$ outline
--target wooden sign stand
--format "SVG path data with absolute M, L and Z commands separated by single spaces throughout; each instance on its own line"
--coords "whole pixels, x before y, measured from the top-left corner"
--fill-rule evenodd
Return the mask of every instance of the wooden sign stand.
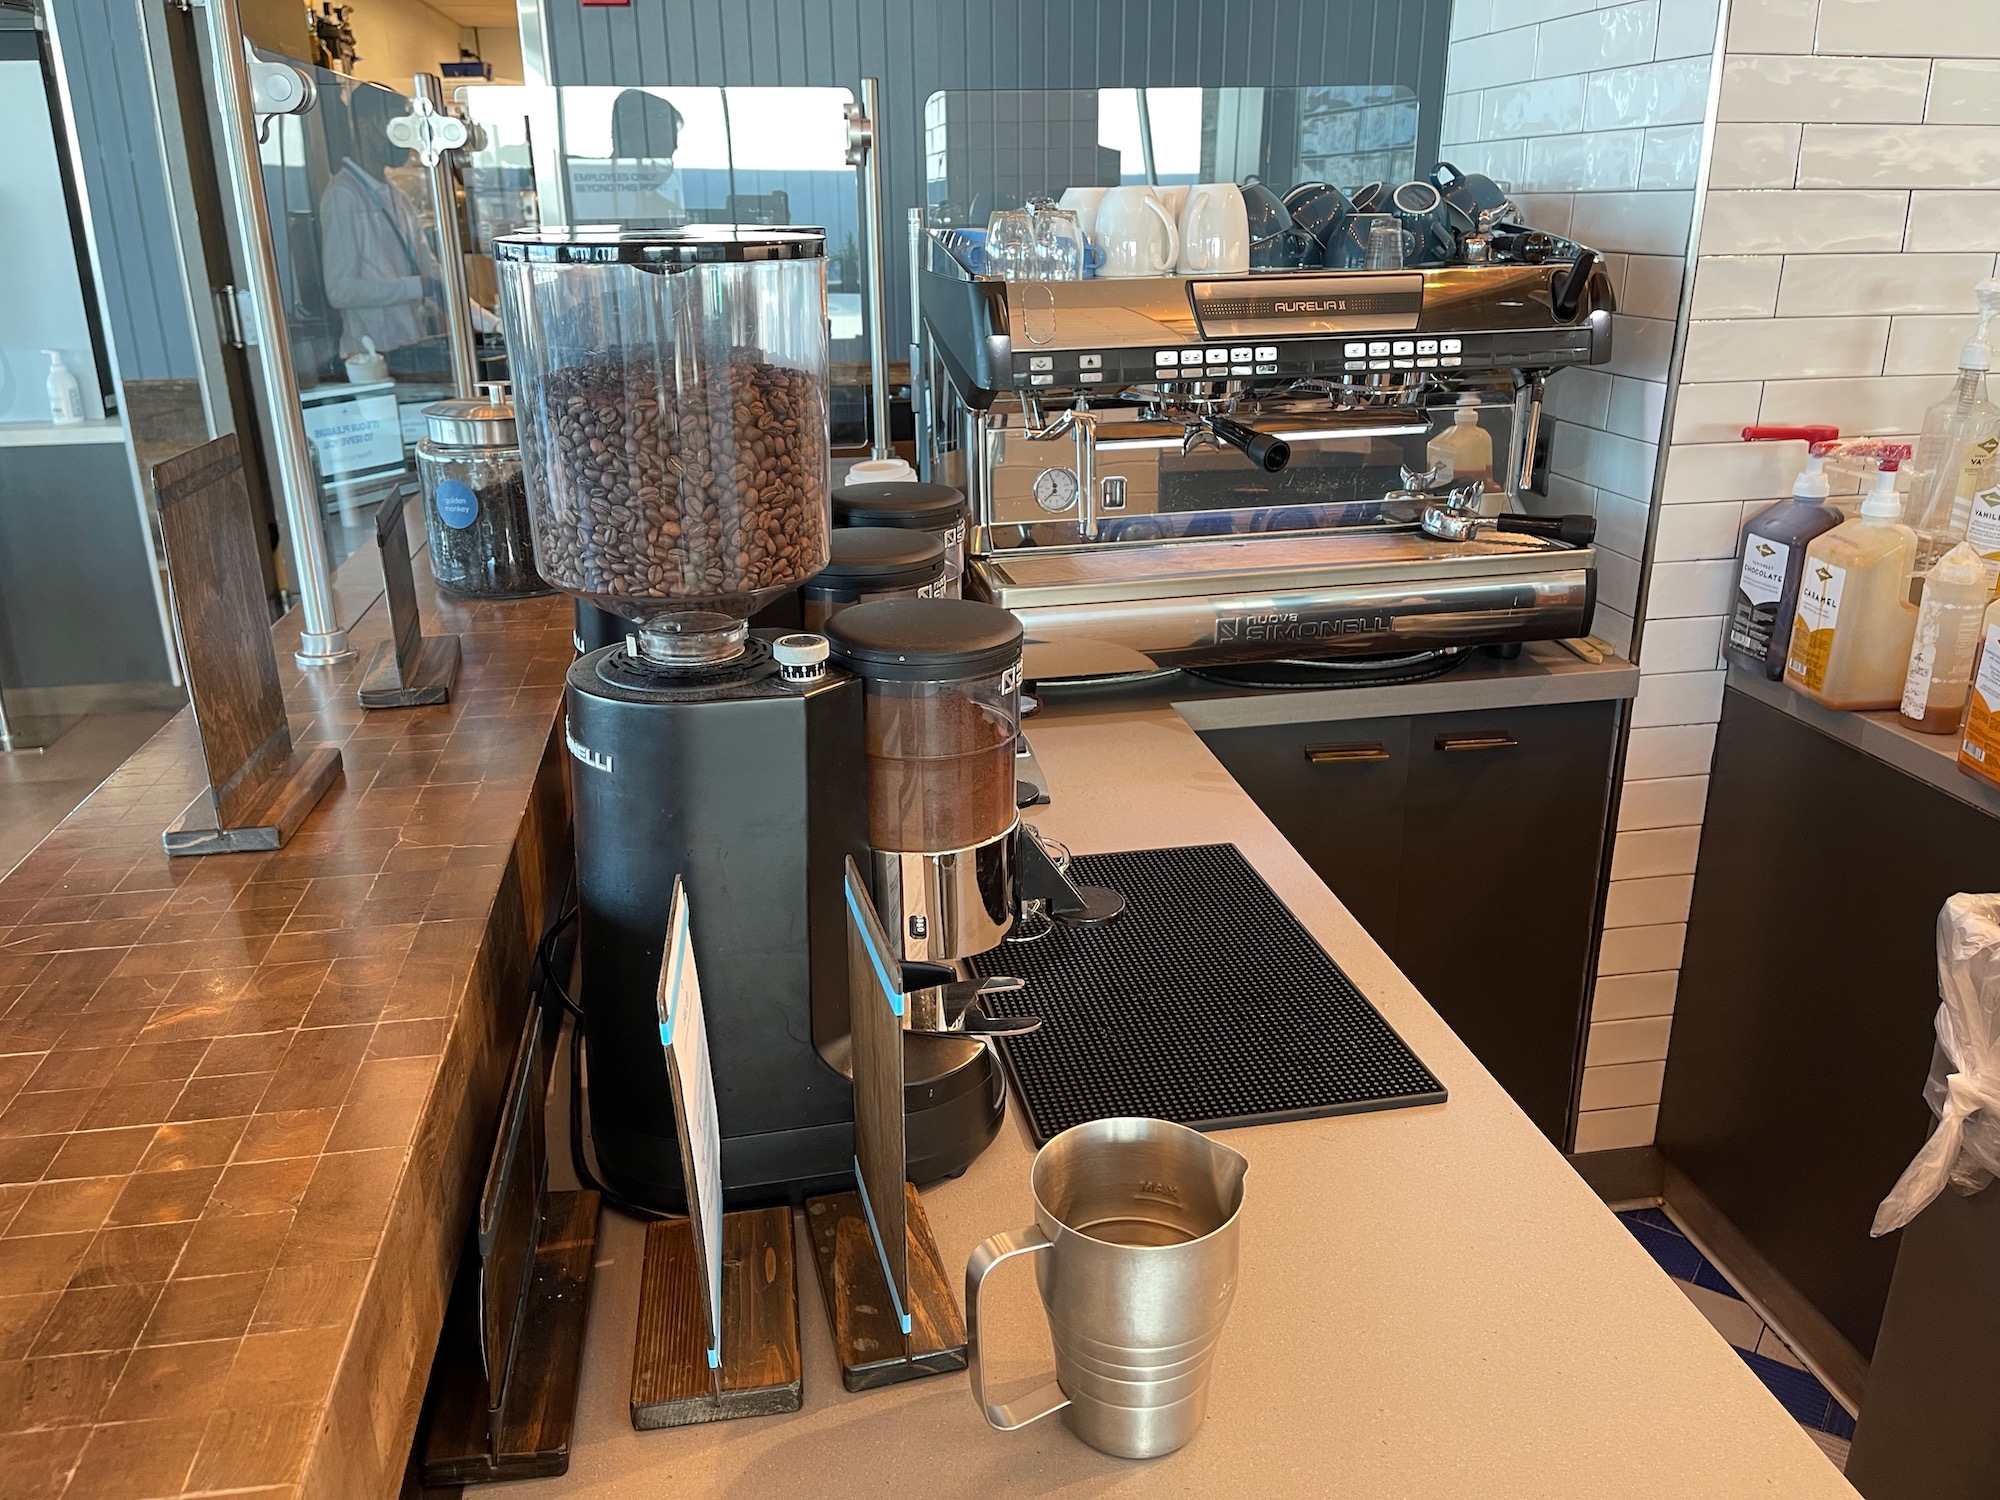
M 404 503 L 393 495 L 380 504 L 377 515 L 377 538 L 391 638 L 378 644 L 371 656 L 356 696 L 363 710 L 411 707 L 447 703 L 461 663 L 461 644 L 458 635 L 424 637 L 415 593 Z
M 290 838 L 342 771 L 340 753 L 335 747 L 294 750 L 271 635 L 266 591 L 237 438 L 228 434 L 153 466 L 153 474 L 177 637 L 209 785 L 161 837 L 169 856 L 277 850 Z
M 966 1328 L 921 1201 L 907 1177 L 904 1102 L 903 1016 L 908 1004 L 900 978 L 900 964 L 883 931 L 861 873 L 850 858 L 846 863 L 846 899 L 849 915 L 849 985 L 855 1103 L 856 1191 L 811 1199 L 806 1206 L 816 1266 L 846 1390 L 860 1391 L 967 1368 Z
M 646 1236 L 631 1391 L 631 1421 L 639 1431 L 799 1411 L 803 1392 L 792 1216 L 787 1206 L 724 1214 L 721 1209 L 720 1134 L 685 892 L 677 878 L 657 1000 L 689 1214 L 651 1223 Z
M 599 1194 L 590 1190 L 548 1191 L 544 1120 L 548 1075 L 541 1008 L 530 1001 L 478 1210 L 475 1238 L 454 1295 L 433 1381 L 433 1406 L 423 1438 L 422 1475 L 426 1488 L 561 1475 L 568 1469 L 597 1241 Z

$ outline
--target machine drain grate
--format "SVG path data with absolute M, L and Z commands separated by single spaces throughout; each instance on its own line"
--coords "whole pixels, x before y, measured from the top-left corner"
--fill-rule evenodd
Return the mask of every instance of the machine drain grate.
M 1128 901 L 1122 917 L 1098 927 L 1058 927 L 1036 942 L 1008 943 L 969 962 L 979 976 L 1016 975 L 1027 982 L 1023 990 L 987 1001 L 998 1013 L 1039 1015 L 1040 1031 L 999 1043 L 1037 1144 L 1074 1125 L 1110 1116 L 1150 1116 L 1207 1129 L 1443 1102 L 1447 1091 L 1276 896 L 1234 845 L 1208 845 L 1080 856 L 1071 865 L 1073 880 L 1113 888 Z

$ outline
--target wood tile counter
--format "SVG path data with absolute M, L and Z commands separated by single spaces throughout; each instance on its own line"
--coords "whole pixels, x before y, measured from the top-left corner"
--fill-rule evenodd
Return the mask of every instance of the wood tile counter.
M 361 665 L 301 673 L 290 620 L 275 630 L 295 740 L 342 747 L 344 774 L 288 846 L 273 853 L 166 859 L 159 836 L 201 786 L 193 723 L 184 712 L 127 762 L 0 884 L 0 1500 L 92 1500 L 208 1494 L 353 1500 L 396 1492 L 522 1010 L 531 951 L 570 855 L 557 706 L 571 653 L 568 599 L 441 605 L 418 564 L 426 631 L 462 634 L 464 666 L 449 705 L 364 715 L 353 703 Z M 372 556 L 343 568 L 337 591 L 348 620 L 380 589 Z M 378 600 L 352 632 L 363 661 L 386 630 Z

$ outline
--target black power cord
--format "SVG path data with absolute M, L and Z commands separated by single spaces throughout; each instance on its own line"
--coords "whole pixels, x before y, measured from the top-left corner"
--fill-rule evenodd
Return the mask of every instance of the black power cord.
M 568 1110 L 569 1144 L 573 1172 L 582 1186 L 598 1193 L 603 1204 L 624 1215 L 645 1222 L 683 1217 L 643 1207 L 630 1201 L 604 1184 L 590 1164 L 585 1138 L 584 1077 L 585 1015 L 558 975 L 554 952 L 563 934 L 578 920 L 579 908 L 573 904 L 551 926 L 537 945 L 530 988 L 539 996 L 552 995 L 572 1019 Z

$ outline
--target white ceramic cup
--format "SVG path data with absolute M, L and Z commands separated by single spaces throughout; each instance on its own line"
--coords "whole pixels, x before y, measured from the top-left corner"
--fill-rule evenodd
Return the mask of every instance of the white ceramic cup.
M 1179 232 L 1171 214 L 1146 185 L 1127 185 L 1107 190 L 1097 212 L 1095 238 L 1106 258 L 1097 275 L 1103 278 L 1155 277 L 1172 273 L 1179 250 Z
M 1206 183 L 1194 185 L 1181 218 L 1178 269 L 1181 274 L 1220 274 L 1245 272 L 1249 269 L 1250 245 L 1247 210 L 1241 189 L 1234 183 Z
M 1073 212 L 1084 235 L 1094 242 L 1096 241 L 1096 218 L 1109 189 L 1101 187 L 1070 187 L 1065 190 L 1059 199 L 1057 206 Z
M 1167 208 L 1178 224 L 1184 211 L 1191 188 L 1190 184 L 1180 184 L 1154 185 L 1149 189 Z

